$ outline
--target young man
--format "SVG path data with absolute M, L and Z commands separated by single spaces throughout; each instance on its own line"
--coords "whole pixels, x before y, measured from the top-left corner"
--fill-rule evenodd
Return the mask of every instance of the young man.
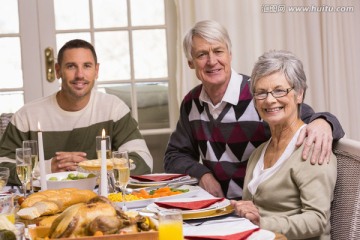
M 15 170 L 14 158 L 15 148 L 21 147 L 24 140 L 37 139 L 38 123 L 40 123 L 44 141 L 44 154 L 46 160 L 47 172 L 54 172 L 76 170 L 78 163 L 87 159 L 96 159 L 96 136 L 100 136 L 103 128 L 110 138 L 112 150 L 127 150 L 136 167 L 131 174 L 143 174 L 152 172 L 153 161 L 145 142 L 139 131 L 137 122 L 133 119 L 129 108 L 125 103 L 115 96 L 101 93 L 93 89 L 95 82 L 98 78 L 99 66 L 95 50 L 91 44 L 82 40 L 75 39 L 68 42 L 61 48 L 58 54 L 58 61 L 55 66 L 57 78 L 61 78 L 62 82 L 60 91 L 50 96 L 42 98 L 27 104 L 15 113 L 0 142 L 1 166 L 11 167 L 11 177 L 8 183 L 13 184 L 18 183 Z

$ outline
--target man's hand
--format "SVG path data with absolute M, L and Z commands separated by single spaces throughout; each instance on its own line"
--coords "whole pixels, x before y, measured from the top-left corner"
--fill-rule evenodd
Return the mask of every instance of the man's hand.
M 219 183 L 214 177 L 211 173 L 205 173 L 201 178 L 199 182 L 200 187 L 201 187 L 205 190 L 211 194 L 216 197 L 224 197 L 221 187 Z
M 51 163 L 51 169 L 53 173 L 57 172 L 70 171 L 75 171 L 77 168 L 78 163 L 83 161 L 86 160 L 86 153 L 84 152 L 56 152 L 56 156 L 52 158 Z
M 306 160 L 310 154 L 311 149 L 312 151 L 311 163 L 314 164 L 317 162 L 321 165 L 325 161 L 329 164 L 332 147 L 332 143 L 333 139 L 332 134 L 332 129 L 330 125 L 326 120 L 319 118 L 309 123 L 306 127 L 302 129 L 297 140 L 296 146 L 298 147 L 302 145 L 306 137 L 306 139 L 302 155 L 303 159 Z M 312 147 L 313 143 L 314 145 L 313 150 Z
M 241 217 L 249 219 L 253 224 L 260 226 L 260 216 L 259 211 L 252 201 L 239 201 L 231 200 L 231 205 L 232 205 L 234 209 L 236 214 Z

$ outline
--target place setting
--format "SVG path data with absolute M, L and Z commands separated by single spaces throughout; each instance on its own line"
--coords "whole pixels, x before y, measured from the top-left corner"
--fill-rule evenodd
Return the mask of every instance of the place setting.
M 182 214 L 184 220 L 197 219 L 209 218 L 226 215 L 232 213 L 233 209 L 230 204 L 230 200 L 223 198 L 211 198 L 205 197 L 187 198 L 183 198 L 171 199 L 163 199 L 149 204 L 146 208 L 149 212 L 158 213 L 165 210 L 170 209 L 178 209 Z
M 163 173 L 155 174 L 157 173 L 153 174 L 137 175 L 132 175 L 130 178 L 129 183 L 129 187 L 138 188 L 148 187 L 155 186 L 153 187 L 160 186 L 172 185 L 191 184 L 197 184 L 198 180 L 195 178 L 190 177 L 190 176 L 185 174 Z
M 256 240 L 273 239 L 275 238 L 275 234 L 270 231 L 261 229 L 256 225 L 252 223 L 246 218 L 242 218 L 233 214 L 234 210 L 230 203 L 230 200 L 223 198 L 217 198 L 205 196 L 204 197 L 199 196 L 191 198 L 180 198 L 168 200 L 161 200 L 153 202 L 143 209 L 139 210 L 140 215 L 150 216 L 155 219 L 161 224 L 161 216 L 163 212 L 174 211 L 181 215 L 183 230 L 183 237 L 188 240 L 205 239 L 233 240 L 238 239 Z
M 266 240 L 275 239 L 275 235 L 273 232 L 261 229 L 256 225 L 252 223 L 247 219 L 242 218 L 238 217 L 231 216 L 223 219 L 206 221 L 201 224 L 190 224 L 185 222 L 183 226 L 183 234 L 186 240 L 200 240 L 205 239 L 209 240 L 213 239 L 222 240 L 236 240 L 240 239 L 253 240 Z

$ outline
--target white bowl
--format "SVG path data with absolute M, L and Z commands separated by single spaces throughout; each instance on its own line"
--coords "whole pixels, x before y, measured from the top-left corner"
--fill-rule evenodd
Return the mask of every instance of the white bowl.
M 87 190 L 92 190 L 95 188 L 97 181 L 97 177 L 86 178 L 82 179 L 74 180 L 60 180 L 67 178 L 69 174 L 74 174 L 76 175 L 80 173 L 87 177 L 90 174 L 88 173 L 79 172 L 75 171 L 71 171 L 73 172 L 63 172 L 47 174 L 46 176 L 47 182 L 47 188 L 50 189 L 72 188 L 75 188 L 83 190 L 89 189 Z M 52 177 L 55 177 L 59 180 L 48 180 Z

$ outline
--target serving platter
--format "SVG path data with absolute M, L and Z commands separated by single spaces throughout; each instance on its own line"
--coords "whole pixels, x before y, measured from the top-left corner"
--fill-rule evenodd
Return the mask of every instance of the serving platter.
M 100 174 L 101 168 L 101 160 L 99 159 L 95 159 L 91 160 L 86 160 L 78 163 L 78 165 L 77 170 L 80 172 L 87 172 L 96 174 Z M 107 172 L 111 172 L 113 169 L 113 162 L 111 159 L 107 159 L 106 164 L 107 168 Z M 129 159 L 130 163 L 130 170 L 132 170 L 136 168 L 136 164 L 135 166 L 133 159 Z
M 155 198 L 137 200 L 127 201 L 126 204 L 127 208 L 143 208 L 154 202 L 163 200 L 180 199 L 184 198 L 188 198 L 196 196 L 201 189 L 199 186 L 184 185 L 178 188 L 179 189 L 187 189 L 190 191 L 182 193 L 170 196 Z M 114 202 L 117 206 L 122 207 L 124 204 L 124 202 Z
M 115 234 L 100 236 L 90 236 L 78 238 L 78 239 L 85 240 L 94 240 L 92 239 L 101 240 L 158 240 L 158 232 L 156 231 L 149 231 L 147 232 L 130 233 L 122 234 Z M 37 226 L 38 227 L 33 227 L 28 229 L 29 234 L 31 239 L 46 239 L 49 233 L 50 229 L 49 227 L 45 227 Z M 75 238 L 60 238 L 63 240 L 70 240 Z

